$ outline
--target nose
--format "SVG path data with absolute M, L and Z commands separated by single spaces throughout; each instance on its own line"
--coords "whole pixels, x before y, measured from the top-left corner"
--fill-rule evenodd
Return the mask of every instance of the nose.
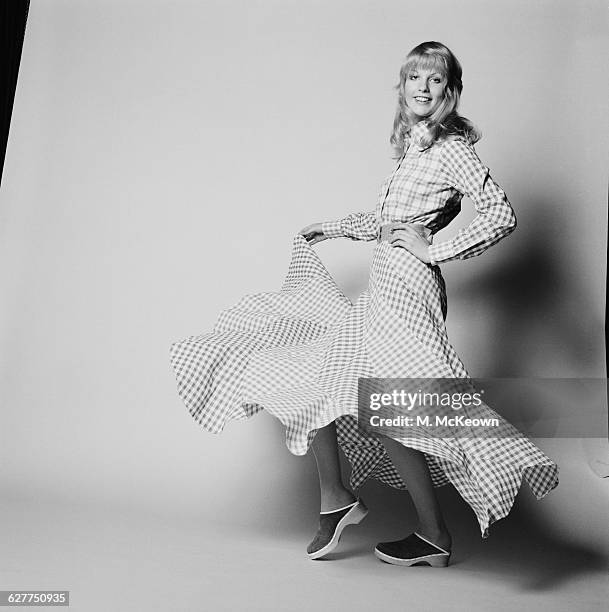
M 419 85 L 418 90 L 419 88 L 419 91 L 425 92 L 429 91 L 427 79 L 420 79 Z

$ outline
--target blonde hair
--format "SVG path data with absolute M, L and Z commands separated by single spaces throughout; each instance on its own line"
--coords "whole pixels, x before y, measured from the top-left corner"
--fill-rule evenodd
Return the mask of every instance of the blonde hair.
M 398 92 L 398 104 L 394 120 L 390 142 L 394 148 L 396 157 L 400 157 L 408 146 L 411 127 L 420 119 L 406 104 L 405 85 L 410 73 L 417 69 L 434 69 L 441 73 L 447 81 L 442 102 L 426 120 L 430 134 L 422 139 L 421 144 L 426 147 L 452 136 L 461 136 L 473 145 L 482 137 L 479 131 L 468 119 L 459 115 L 457 111 L 463 86 L 461 65 L 453 53 L 442 43 L 431 41 L 419 44 L 409 52 L 400 70 L 400 79 L 396 88 Z

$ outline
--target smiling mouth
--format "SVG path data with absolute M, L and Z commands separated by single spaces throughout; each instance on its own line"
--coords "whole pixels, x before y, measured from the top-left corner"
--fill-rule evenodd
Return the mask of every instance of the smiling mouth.
M 414 100 L 419 103 L 426 103 L 431 102 L 431 98 L 421 97 L 414 97 Z

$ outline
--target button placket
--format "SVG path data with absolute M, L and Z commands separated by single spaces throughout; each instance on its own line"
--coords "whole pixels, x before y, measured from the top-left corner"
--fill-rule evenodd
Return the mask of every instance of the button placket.
M 387 186 L 379 212 L 379 223 L 380 223 L 386 200 L 396 175 L 401 168 L 403 162 L 407 156 L 408 150 L 402 155 L 399 161 L 391 176 Z M 407 148 L 410 149 L 410 146 Z

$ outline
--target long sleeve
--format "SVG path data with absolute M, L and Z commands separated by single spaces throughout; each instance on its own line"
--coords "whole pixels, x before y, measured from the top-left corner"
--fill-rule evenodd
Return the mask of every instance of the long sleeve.
M 442 147 L 442 168 L 448 179 L 449 184 L 462 194 L 470 197 L 478 214 L 468 226 L 460 230 L 453 239 L 434 244 L 428 248 L 432 263 L 441 263 L 456 259 L 464 259 L 478 255 L 511 233 L 516 228 L 516 217 L 504 191 L 494 182 L 487 167 L 482 164 L 472 145 L 460 139 L 444 143 Z
M 361 213 L 353 213 L 340 220 L 326 222 L 322 223 L 322 230 L 325 236 L 329 238 L 346 237 L 355 240 L 371 241 L 377 238 L 379 229 L 375 211 Z

